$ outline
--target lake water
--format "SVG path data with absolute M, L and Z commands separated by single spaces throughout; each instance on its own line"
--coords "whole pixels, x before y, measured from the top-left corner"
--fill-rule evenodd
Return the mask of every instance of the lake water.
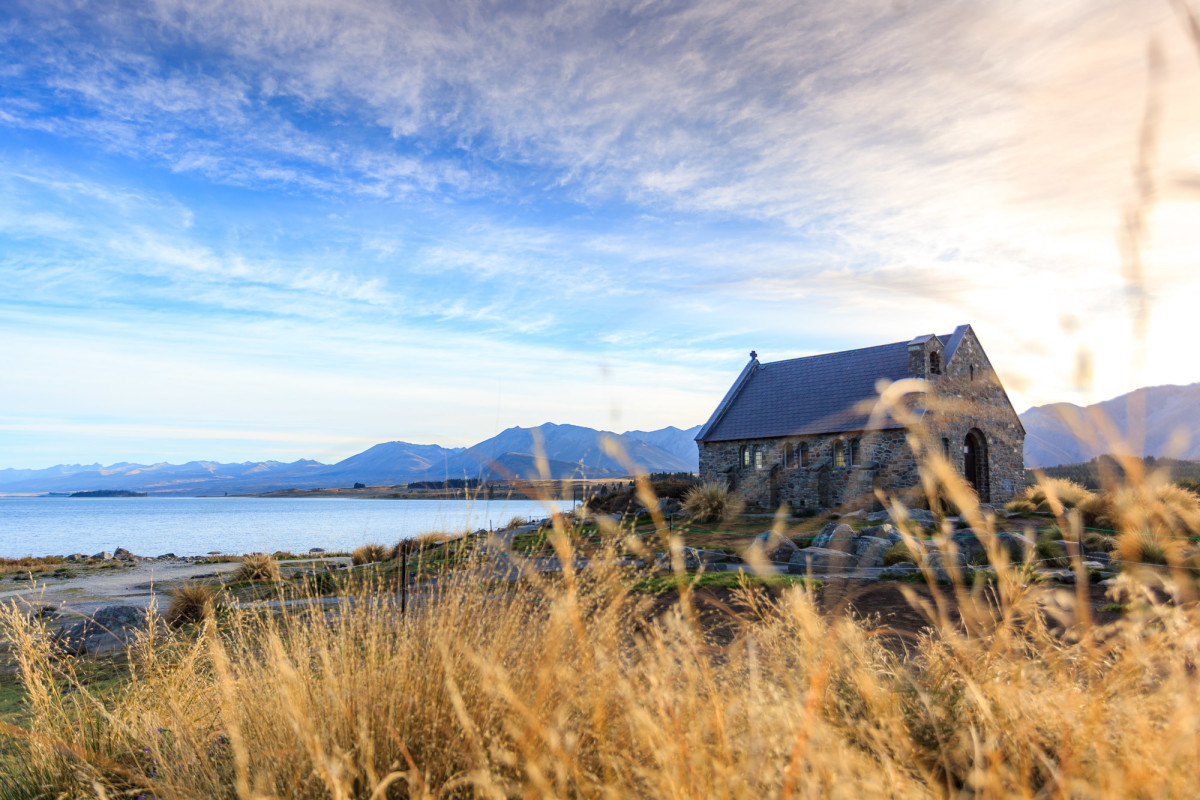
M 389 544 L 430 531 L 460 531 L 503 526 L 515 516 L 541 518 L 551 513 L 545 502 L 521 500 L 417 500 L 322 498 L 146 498 L 0 498 L 0 557 L 87 554 L 124 548 L 137 555 L 152 556 L 170 552 L 180 555 L 201 555 L 214 551 L 231 554 L 285 550 L 302 554 L 314 547 L 341 552 L 369 542 Z M 570 500 L 553 504 L 563 510 L 571 508 Z

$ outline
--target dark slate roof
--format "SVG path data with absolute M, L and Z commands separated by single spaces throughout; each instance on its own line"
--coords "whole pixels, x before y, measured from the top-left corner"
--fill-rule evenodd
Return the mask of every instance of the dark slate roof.
M 697 441 L 720 441 L 862 430 L 867 429 L 870 413 L 861 408 L 877 397 L 876 384 L 881 379 L 892 381 L 910 377 L 907 346 L 910 342 L 904 341 L 866 348 L 762 364 L 752 360 L 697 437 Z M 937 338 L 945 344 L 947 364 L 967 326 L 962 326 L 952 335 Z M 876 422 L 876 428 L 892 428 L 901 426 L 890 418 Z

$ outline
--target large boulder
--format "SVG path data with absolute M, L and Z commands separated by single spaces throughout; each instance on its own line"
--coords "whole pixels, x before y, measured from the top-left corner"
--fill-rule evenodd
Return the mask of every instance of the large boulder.
M 756 536 L 750 546 L 751 550 L 761 553 L 764 558 L 771 563 L 785 565 L 789 563 L 793 553 L 800 549 L 791 539 L 782 536 L 772 531 L 764 531 Z
M 130 606 L 109 606 L 99 610 L 89 618 L 65 627 L 56 634 L 52 643 L 59 652 L 74 655 L 97 655 L 122 649 L 132 642 L 145 626 L 147 617 L 145 609 Z
M 855 532 L 849 525 L 842 523 L 828 523 L 812 541 L 812 547 L 821 548 L 831 548 L 844 551 L 848 550 L 855 536 Z
M 855 556 L 855 566 L 860 569 L 878 567 L 882 565 L 883 555 L 892 547 L 893 542 L 888 539 L 873 537 L 860 537 L 854 541 L 853 552 Z
M 860 537 L 867 537 L 888 539 L 893 542 L 901 540 L 901 536 L 899 531 L 896 527 L 889 523 L 866 527 L 859 530 L 856 534 Z

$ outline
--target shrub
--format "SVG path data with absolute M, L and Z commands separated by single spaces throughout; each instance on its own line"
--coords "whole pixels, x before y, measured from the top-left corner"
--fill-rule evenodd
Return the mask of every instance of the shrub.
M 178 627 L 185 624 L 199 622 L 213 613 L 215 595 L 211 588 L 203 583 L 189 582 L 171 593 L 171 601 L 164 615 L 165 620 L 171 627 Z
M 373 563 L 383 562 L 389 558 L 389 549 L 383 545 L 375 543 L 369 543 L 354 549 L 351 555 L 353 565 L 358 566 Z
M 687 491 L 683 498 L 682 505 L 684 513 L 695 522 L 706 523 L 722 521 L 738 514 L 744 506 L 744 501 L 721 482 L 706 482 Z
M 269 555 L 264 553 L 255 553 L 244 556 L 239 567 L 233 574 L 233 580 L 238 581 L 263 582 L 278 582 L 281 578 L 280 570 L 277 561 Z

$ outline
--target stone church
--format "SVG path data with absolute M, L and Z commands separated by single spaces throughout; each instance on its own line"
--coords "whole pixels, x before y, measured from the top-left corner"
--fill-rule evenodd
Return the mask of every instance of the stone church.
M 785 502 L 793 511 L 829 508 L 872 495 L 876 488 L 891 492 L 919 485 L 918 466 L 902 424 L 886 415 L 872 421 L 870 411 L 880 383 L 912 378 L 927 382 L 927 393 L 911 395 L 911 408 L 920 418 L 926 441 L 941 452 L 974 489 L 983 503 L 1006 503 L 1023 490 L 1024 429 L 973 329 L 965 324 L 947 336 L 923 335 L 909 341 L 761 364 L 755 353 L 697 436 L 701 480 L 725 482 L 751 504 L 772 509 Z

